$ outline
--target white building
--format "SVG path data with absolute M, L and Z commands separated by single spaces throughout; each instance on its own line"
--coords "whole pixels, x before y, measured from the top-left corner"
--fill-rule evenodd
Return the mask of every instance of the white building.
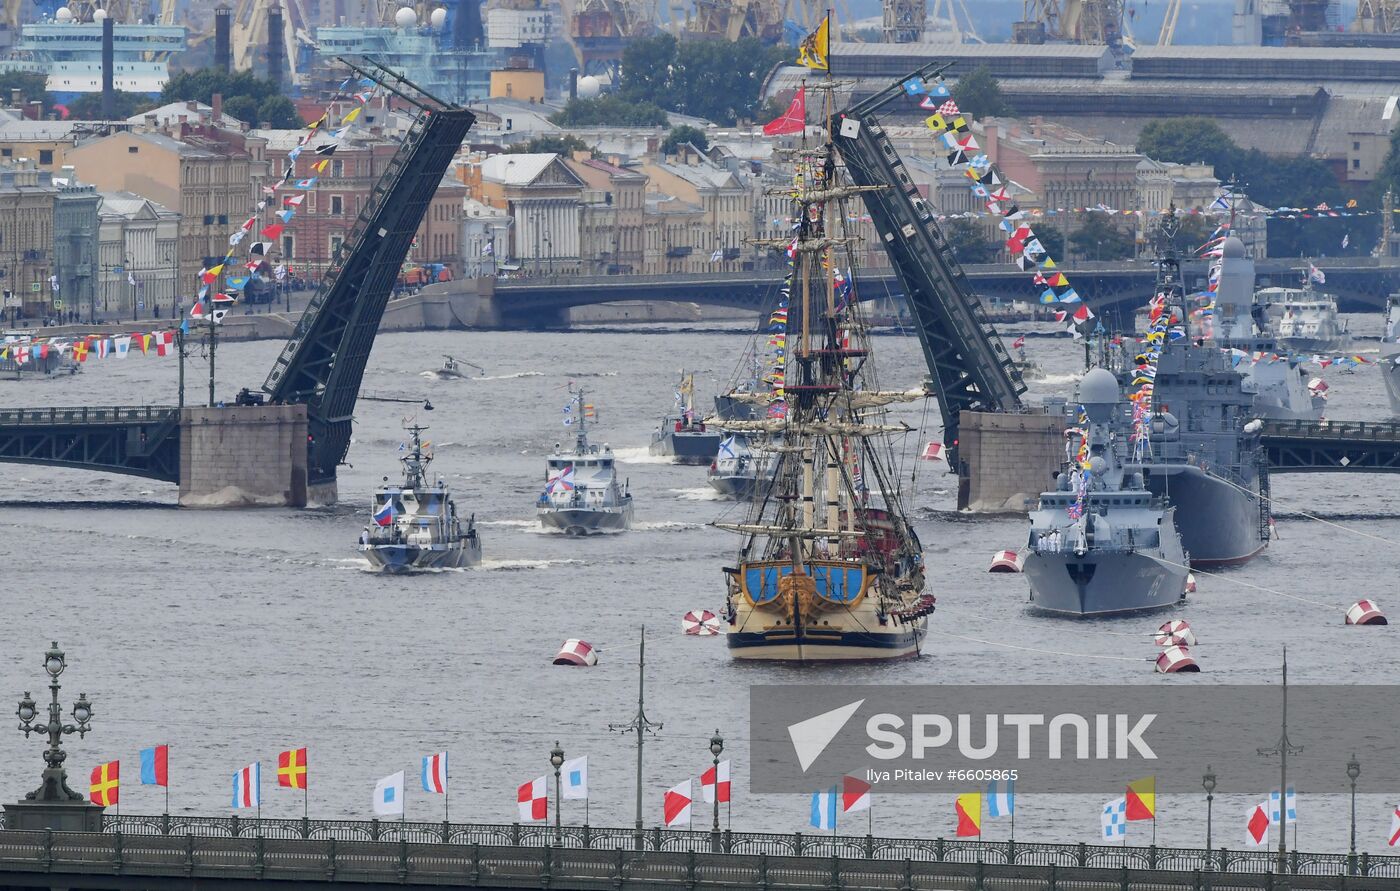
M 513 222 L 510 216 L 474 199 L 468 198 L 464 202 L 461 235 L 459 239 L 461 254 L 461 267 L 467 277 L 493 276 L 498 271 L 510 265 L 510 230 Z
M 104 315 L 121 319 L 153 318 L 158 308 L 161 318 L 170 318 L 185 304 L 176 287 L 179 262 L 178 246 L 180 215 L 144 197 L 128 192 L 100 192 L 98 240 L 98 279 L 96 303 Z

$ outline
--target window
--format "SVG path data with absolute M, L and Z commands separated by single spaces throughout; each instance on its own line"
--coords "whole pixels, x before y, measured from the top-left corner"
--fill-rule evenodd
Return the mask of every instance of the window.
M 51 165 L 53 162 L 53 150 L 49 149 L 40 149 L 39 154 L 39 163 L 42 165 Z
M 332 178 L 342 178 L 344 175 L 344 164 L 343 160 L 333 158 L 331 166 L 331 174 Z
M 1360 151 L 1361 146 L 1359 141 L 1353 141 L 1353 151 Z
M 128 146 L 127 150 L 129 154 L 135 154 L 139 153 L 139 146 Z
M 1358 170 L 1360 166 L 1360 162 L 1359 159 L 1352 159 L 1351 166 L 1353 170 Z
M 13 153 L 12 148 L 4 148 L 0 150 L 0 157 L 12 157 Z
M 330 214 L 338 216 L 343 214 L 343 199 L 341 195 L 332 195 L 330 198 Z
M 295 241 L 293 235 L 284 234 L 281 239 L 281 250 L 283 258 L 289 260 L 295 256 Z
M 333 262 L 338 255 L 343 244 L 343 236 L 337 234 L 333 234 L 329 236 L 330 252 L 330 258 Z

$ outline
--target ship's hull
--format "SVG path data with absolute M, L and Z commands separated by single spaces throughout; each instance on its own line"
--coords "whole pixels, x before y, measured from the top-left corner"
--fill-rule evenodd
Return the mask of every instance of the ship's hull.
M 1335 336 L 1323 337 L 1295 336 L 1281 337 L 1278 340 L 1280 347 L 1291 353 L 1305 354 L 1346 352 L 1350 350 L 1352 346 L 1350 334 L 1340 334 Z
M 1154 464 L 1145 467 L 1147 488 L 1155 494 L 1169 498 L 1175 508 L 1177 529 L 1191 565 L 1206 568 L 1245 563 L 1263 551 L 1267 543 L 1261 534 L 1262 524 L 1260 502 L 1256 484 L 1248 489 L 1243 489 L 1229 482 L 1206 474 L 1199 467 L 1183 464 Z
M 884 627 L 873 621 L 868 628 L 841 629 L 825 626 L 797 629 L 782 626 L 768 630 L 730 630 L 725 637 L 731 658 L 743 661 L 813 663 L 851 662 L 883 662 L 918 658 L 926 630 L 926 619 L 921 619 L 901 625 L 890 619 Z
M 690 433 L 666 431 L 652 441 L 649 450 L 651 455 L 672 457 L 674 463 L 688 465 L 708 465 L 715 459 L 722 436 L 719 432 Z
M 735 474 L 730 475 L 716 474 L 710 474 L 707 479 L 709 485 L 723 496 L 737 500 L 744 501 L 752 500 L 760 490 L 760 481 L 756 476 Z M 772 480 L 764 480 L 765 484 Z
M 473 537 L 453 542 L 426 546 L 407 544 L 376 544 L 362 545 L 361 550 L 370 563 L 371 569 L 388 574 L 401 574 L 478 566 L 482 560 L 482 549 L 479 539 Z
M 633 508 L 629 503 L 621 507 L 592 509 L 588 508 L 543 508 L 539 510 L 539 518 L 543 527 L 547 529 L 556 529 L 570 535 L 577 536 L 625 531 L 631 527 Z
M 753 420 L 761 417 L 759 408 L 755 403 L 745 402 L 728 395 L 720 395 L 715 397 L 715 407 L 717 416 L 722 420 Z
M 1023 569 L 1031 587 L 1031 604 L 1039 610 L 1080 617 L 1117 615 L 1168 608 L 1176 605 L 1184 597 L 1188 572 L 1185 565 L 1174 565 L 1143 552 L 1089 552 L 1082 556 L 1069 552 L 1048 553 L 1033 551 L 1026 558 Z
M 1381 370 L 1381 374 L 1386 388 L 1391 414 L 1395 416 L 1400 416 L 1400 364 L 1396 364 L 1400 357 L 1400 344 L 1381 343 L 1379 363 Z

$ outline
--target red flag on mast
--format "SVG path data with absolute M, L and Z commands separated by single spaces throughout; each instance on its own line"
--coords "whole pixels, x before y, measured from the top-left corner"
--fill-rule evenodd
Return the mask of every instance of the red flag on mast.
M 778 118 L 762 127 L 765 136 L 800 134 L 805 131 L 805 86 L 801 86 L 798 90 L 787 110 Z

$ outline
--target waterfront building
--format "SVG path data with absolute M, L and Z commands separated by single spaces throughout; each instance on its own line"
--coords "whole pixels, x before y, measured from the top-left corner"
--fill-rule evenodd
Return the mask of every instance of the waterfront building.
M 468 196 L 463 201 L 463 208 L 459 243 L 461 252 L 460 269 L 466 277 L 492 276 L 501 271 L 509 271 L 511 260 L 509 253 L 510 240 L 509 234 L 513 221 L 508 215 Z
M 648 178 L 642 172 L 579 153 L 582 157 L 564 162 L 588 186 L 583 194 L 584 208 L 581 218 L 580 249 L 586 272 L 594 274 L 632 274 L 640 272 L 644 264 L 644 233 L 646 222 L 645 207 Z
M 529 274 L 574 274 L 580 269 L 580 212 L 585 182 L 555 153 L 494 154 L 479 161 L 480 200 L 492 207 L 504 210 L 513 220 L 510 255 Z
M 686 204 L 699 206 L 704 214 L 704 233 L 688 243 L 696 253 L 703 254 L 707 269 L 729 271 L 752 268 L 759 251 L 750 244 L 754 234 L 753 199 L 751 177 L 716 161 L 690 144 L 679 147 L 676 155 L 659 160 L 645 160 L 638 169 L 648 177 L 648 190 L 661 195 L 672 196 Z
M 55 198 L 58 190 L 49 172 L 37 168 L 31 160 L 0 165 L 0 270 L 3 287 L 23 304 L 19 311 L 27 318 L 42 318 L 52 311 L 52 291 L 49 281 L 53 266 Z
M 95 295 L 98 271 L 99 196 L 94 185 L 79 182 L 70 167 L 63 171 L 65 176 L 55 182 L 53 269 L 50 280 L 51 300 L 56 311 L 82 310 L 91 306 Z
M 97 250 L 99 272 L 94 305 L 99 318 L 133 319 L 153 317 L 158 306 L 163 317 L 174 317 L 182 307 L 190 304 L 189 296 L 177 288 L 177 258 L 181 226 L 180 214 L 140 195 L 124 191 L 99 193 Z M 79 307 L 87 318 L 88 306 Z

